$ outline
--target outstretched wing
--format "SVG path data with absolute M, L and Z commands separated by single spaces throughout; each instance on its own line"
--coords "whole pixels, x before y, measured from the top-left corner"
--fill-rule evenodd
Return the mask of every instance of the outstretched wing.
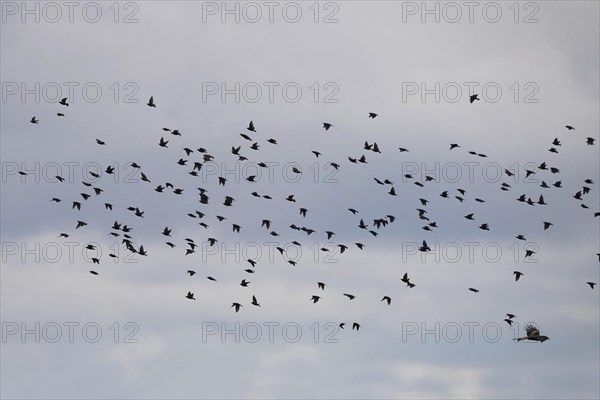
M 532 325 L 527 325 L 525 328 L 527 335 L 528 338 L 532 338 L 537 337 L 540 335 L 538 328 L 537 328 Z

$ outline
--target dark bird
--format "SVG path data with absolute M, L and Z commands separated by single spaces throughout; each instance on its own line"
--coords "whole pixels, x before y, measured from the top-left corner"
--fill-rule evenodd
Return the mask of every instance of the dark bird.
M 537 203 L 537 204 L 542 205 L 547 205 L 547 203 L 545 203 L 543 196 L 544 195 L 540 195 L 539 199 Z
M 351 294 L 344 293 L 343 295 L 347 297 L 348 297 L 349 301 L 350 300 L 356 299 L 354 298 L 357 297 Z
M 255 296 L 253 294 L 252 299 L 251 305 L 252 303 L 252 305 L 260 307 L 260 305 L 257 300 Z
M 163 137 L 161 137 L 159 142 L 159 146 L 162 147 L 166 148 L 168 147 L 167 145 L 169 141 L 165 141 Z
M 162 233 L 162 235 L 166 236 L 170 236 L 172 230 L 167 227 L 165 227 Z
M 353 331 L 355 329 L 358 331 L 360 327 L 360 324 L 359 324 L 355 322 L 354 322 L 352 327 Z
M 38 124 L 39 121 L 35 116 L 31 118 L 30 122 L 34 124 Z
M 324 290 L 325 286 L 325 283 L 321 282 L 317 282 L 318 288 L 321 288 L 319 289 Z
M 235 199 L 229 196 L 226 196 L 224 201 L 223 205 L 228 206 L 232 206 L 233 202 Z
M 67 98 L 62 98 L 59 103 L 60 104 L 68 107 L 69 105 L 67 101 Z
M 196 273 L 195 271 L 191 270 L 187 270 L 187 273 L 191 276 L 195 275 Z
M 526 340 L 543 342 L 549 339 L 549 337 L 542 335 L 540 335 L 539 329 L 530 324 L 525 327 L 526 332 L 527 336 L 514 339 L 518 342 L 519 341 Z
M 253 122 L 254 121 L 250 121 L 249 126 L 248 124 L 247 130 L 254 132 L 256 132 Z
M 378 114 L 371 112 L 369 114 L 369 118 L 373 119 L 377 117 L 378 115 Z
M 187 299 L 196 300 L 194 297 L 194 294 L 191 292 L 189 290 L 186 296 Z
M 477 293 L 480 291 L 477 289 L 473 288 L 469 288 L 469 290 L 475 293 Z
M 401 279 L 401 281 L 407 284 L 410 282 L 408 275 L 408 273 L 405 273 Z
M 567 128 L 569 130 L 575 130 L 575 128 L 573 126 L 567 125 L 564 127 Z
M 230 308 L 232 307 L 236 308 L 235 309 L 236 314 L 242 306 L 240 303 L 234 302 Z
M 515 322 L 513 321 L 512 320 L 507 318 L 508 319 L 505 319 L 503 320 L 509 324 L 509 326 L 513 326 L 511 325 Z
M 514 271 L 513 273 L 515 276 L 515 281 L 517 281 L 522 277 L 520 276 L 525 275 L 522 272 L 518 271 Z
M 94 271 L 95 270 L 90 270 L 89 272 L 94 275 L 98 275 L 98 272 Z
M 590 137 L 587 137 L 586 140 L 587 145 L 594 145 L 595 139 Z
M 326 131 L 330 129 L 333 125 L 329 123 L 323 123 L 323 127 Z
M 77 221 L 77 224 L 75 229 L 78 229 L 79 228 L 87 225 L 87 223 L 82 221 Z
M 380 300 L 382 301 L 386 301 L 389 306 L 391 303 L 391 298 L 388 296 L 382 296 L 384 297 Z
M 514 314 L 508 313 L 507 312 L 506 316 L 511 319 L 517 318 L 516 317 Z
M 320 297 L 321 296 L 313 295 L 311 298 L 311 299 L 313 302 L 313 304 L 319 301 Z
M 470 220 L 474 220 L 473 215 L 474 215 L 472 212 L 471 214 L 465 215 L 465 218 Z
M 152 95 L 149 99 L 148 103 L 146 104 L 150 107 L 156 107 L 155 103 L 154 102 L 153 96 Z
M 241 286 L 246 287 L 248 286 L 250 282 L 245 280 L 246 279 L 243 279 L 240 284 Z
M 527 249 L 526 248 L 525 258 L 530 257 L 534 254 L 535 254 L 535 251 Z
M 585 282 L 591 287 L 589 288 L 594 289 L 594 287 L 596 284 L 597 283 L 591 282 Z
M 479 101 L 480 99 L 478 98 L 478 94 L 472 94 L 474 95 L 470 95 L 469 101 L 471 102 L 469 103 L 473 103 L 476 99 L 477 100 Z
M 458 144 L 450 144 L 450 150 L 452 150 L 452 149 L 460 147 Z
M 550 226 L 554 225 L 550 222 L 543 222 L 544 226 L 544 230 L 547 230 Z

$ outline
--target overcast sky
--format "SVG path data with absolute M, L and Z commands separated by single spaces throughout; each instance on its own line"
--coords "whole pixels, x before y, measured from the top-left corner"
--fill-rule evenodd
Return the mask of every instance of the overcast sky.
M 195 2 L 2 2 L 0 48 L 2 92 L 1 131 L 1 394 L 2 398 L 600 398 L 600 304 L 598 287 L 591 289 L 586 282 L 599 283 L 600 219 L 593 214 L 600 211 L 599 2 L 590 1 L 474 2 Z M 530 322 L 551 339 L 543 343 L 513 342 Z M 121 243 L 125 231 L 110 229 L 115 221 L 130 226 L 134 248 L 143 245 L 148 256 L 132 253 Z M 184 191 L 182 195 L 154 190 L 167 182 Z M 209 204 L 199 204 L 198 187 L 207 191 Z M 186 238 L 198 244 L 193 254 L 186 255 Z M 293 224 L 315 230 L 311 235 L 289 228 Z M 365 141 L 378 144 L 380 154 L 364 148 Z M 198 176 L 189 175 L 196 161 L 203 164 Z M 136 217 L 127 207 L 139 207 L 144 217 Z M 389 223 L 377 229 L 372 221 L 383 218 Z M 514 200 L 524 193 L 535 205 Z M 226 195 L 235 199 L 231 208 L 222 204 Z M 508 312 L 516 315 L 511 326 L 504 320 Z M 406 272 L 415 288 L 400 281 Z M 426 239 L 431 252 L 417 250 Z M 207 163 L 198 148 L 215 158 Z M 170 238 L 160 234 L 166 226 L 172 230 Z M 243 161 L 231 152 L 239 146 Z M 394 182 L 380 186 L 373 178 Z M 588 187 L 581 200 L 572 197 Z M 364 155 L 367 163 L 350 162 Z M 513 270 L 524 274 L 516 283 Z M 252 120 L 257 132 L 246 129 Z

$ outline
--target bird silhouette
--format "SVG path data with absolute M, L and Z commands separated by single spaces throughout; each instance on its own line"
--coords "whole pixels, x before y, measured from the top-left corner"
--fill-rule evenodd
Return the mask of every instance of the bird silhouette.
M 521 337 L 515 339 L 517 342 L 525 340 L 536 341 L 543 342 L 549 339 L 549 337 L 542 335 L 540 335 L 540 333 L 539 329 L 534 326 L 530 324 L 525 326 L 525 328 L 527 336 Z
M 518 271 L 514 271 L 513 273 L 515 276 L 515 281 L 518 281 L 520 279 L 523 274 L 523 273 Z

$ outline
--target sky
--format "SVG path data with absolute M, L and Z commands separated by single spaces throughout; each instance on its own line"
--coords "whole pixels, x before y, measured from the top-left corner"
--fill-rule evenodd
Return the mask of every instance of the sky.
M 600 57 L 600 4 L 594 1 L 468 2 L 356 1 L 236 2 L 189 1 L 71 2 L 0 2 L 1 143 L 0 396 L 7 399 L 378 398 L 498 399 L 559 398 L 595 399 L 600 397 L 600 296 L 585 282 L 600 283 L 600 195 Z M 550 340 L 515 342 L 531 323 Z M 128 226 L 134 253 L 122 243 L 125 233 L 113 223 Z M 201 190 L 209 196 L 208 204 L 199 203 Z M 186 255 L 189 240 L 196 244 L 195 251 Z M 235 199 L 230 207 L 223 204 L 226 195 Z M 431 251 L 418 251 L 425 239 Z M 533 204 L 515 201 L 524 194 Z M 310 235 L 290 225 L 315 230 Z M 414 288 L 401 281 L 406 273 Z

